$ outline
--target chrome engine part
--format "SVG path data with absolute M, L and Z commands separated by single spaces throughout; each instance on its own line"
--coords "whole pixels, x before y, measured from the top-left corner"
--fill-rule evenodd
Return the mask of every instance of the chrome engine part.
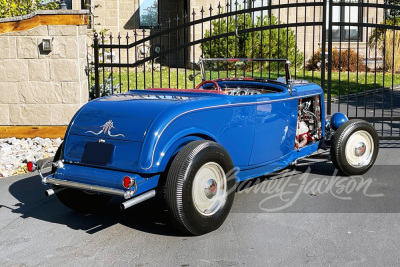
M 250 89 L 242 88 L 238 87 L 240 88 L 233 89 L 227 92 L 228 95 L 238 96 L 243 95 L 252 95 L 261 94 L 258 90 L 254 89 Z
M 301 99 L 300 98 L 298 108 L 298 115 L 296 135 L 295 146 L 295 150 L 303 147 L 309 143 L 321 139 L 321 115 L 320 111 L 321 109 L 319 100 L 319 96 L 309 98 Z

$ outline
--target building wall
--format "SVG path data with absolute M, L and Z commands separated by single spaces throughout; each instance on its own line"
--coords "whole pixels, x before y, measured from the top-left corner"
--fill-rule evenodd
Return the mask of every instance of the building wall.
M 67 125 L 76 112 L 88 99 L 88 79 L 85 73 L 87 50 L 87 25 L 40 25 L 28 30 L 8 32 L 0 34 L 0 84 L 0 125 Z M 48 53 L 42 51 L 41 44 L 43 39 L 52 39 L 53 49 Z M 0 20 L 0 33 L 4 23 L 10 23 L 10 19 Z M 23 25 L 24 19 L 16 21 L 15 28 Z M 71 15 L 75 11 L 64 11 Z

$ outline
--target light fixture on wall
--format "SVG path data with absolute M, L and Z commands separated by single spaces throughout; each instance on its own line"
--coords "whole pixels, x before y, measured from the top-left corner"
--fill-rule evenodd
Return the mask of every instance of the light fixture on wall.
M 52 50 L 52 39 L 42 39 L 42 48 L 43 52 L 51 52 Z

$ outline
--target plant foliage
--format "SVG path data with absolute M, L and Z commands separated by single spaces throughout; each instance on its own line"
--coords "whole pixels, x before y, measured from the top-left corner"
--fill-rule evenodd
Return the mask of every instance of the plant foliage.
M 33 12 L 37 10 L 50 10 L 59 9 L 59 4 L 54 0 L 44 4 L 42 0 L 0 0 L 0 18 L 12 17 L 17 16 L 25 15 Z
M 386 30 L 382 28 L 376 27 L 378 28 L 373 29 L 369 38 L 369 45 L 371 49 L 378 48 L 382 55 L 384 55 L 385 63 L 384 61 L 385 70 L 389 71 L 393 69 L 397 72 L 400 71 L 400 65 L 399 61 L 400 53 L 400 46 L 399 39 L 400 35 L 397 29 L 394 34 L 393 30 Z M 400 17 L 393 17 L 383 21 L 381 24 L 400 26 Z M 394 58 L 392 57 L 394 53 Z
M 254 28 L 265 26 L 281 24 L 274 15 L 261 17 L 257 17 L 255 22 L 249 13 L 237 15 L 236 19 L 233 17 L 212 21 L 212 31 L 206 30 L 204 38 L 207 38 L 227 33 L 232 33 L 227 37 L 223 37 L 208 41 L 203 42 L 202 46 L 203 56 L 212 58 L 216 57 L 233 58 L 233 57 L 246 58 L 258 57 L 263 58 L 284 58 L 288 59 L 292 62 L 292 66 L 297 65 L 301 65 L 303 61 L 303 53 L 299 52 L 296 45 L 296 37 L 292 29 L 285 28 L 250 31 Z M 249 29 L 249 31 L 238 34 L 234 32 Z
M 338 51 L 335 47 L 332 51 L 332 71 L 348 71 L 352 72 L 361 71 L 365 71 L 366 67 L 362 61 L 362 57 L 358 55 L 354 49 Z M 305 66 L 307 70 L 314 70 L 319 69 L 322 63 L 321 50 L 320 48 L 314 55 L 314 56 L 307 60 L 306 66 Z M 357 68 L 358 65 L 358 70 Z

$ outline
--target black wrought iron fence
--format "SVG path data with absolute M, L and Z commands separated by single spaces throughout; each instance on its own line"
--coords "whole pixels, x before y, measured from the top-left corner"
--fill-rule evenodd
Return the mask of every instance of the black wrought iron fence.
M 328 111 L 333 112 L 339 111 L 347 114 L 349 118 L 361 118 L 373 123 L 379 134 L 381 139 L 400 139 L 399 125 L 400 119 L 400 6 L 387 4 L 387 1 L 353 1 L 332 1 L 327 10 L 328 18 L 327 30 L 328 34 L 327 44 L 329 52 L 327 58 L 327 101 Z M 335 17 L 335 11 L 339 12 L 340 16 Z M 335 91 L 334 86 L 340 90 Z
M 170 18 L 161 18 L 159 25 L 118 35 L 95 35 L 93 47 L 94 63 L 94 72 L 91 93 L 92 98 L 114 93 L 153 87 L 194 88 L 200 80 L 188 80 L 190 74 L 194 76 L 199 71 L 196 63 L 201 56 L 208 57 L 288 58 L 292 63 L 291 71 L 293 79 L 304 79 L 313 81 L 321 85 L 326 93 L 328 114 L 338 111 L 346 113 L 350 118 L 363 118 L 375 124 L 382 139 L 400 139 L 399 125 L 400 119 L 400 91 L 396 86 L 400 84 L 399 70 L 400 60 L 400 25 L 399 6 L 378 2 L 348 0 L 344 1 L 312 1 L 268 0 L 244 2 L 245 9 L 237 2 L 229 1 L 223 5 L 202 7 Z M 235 66 L 223 67 L 218 66 L 207 73 L 211 79 L 231 75 L 236 75 L 252 77 L 277 78 L 283 75 L 282 66 L 278 65 L 254 63 L 243 72 L 239 73 Z

